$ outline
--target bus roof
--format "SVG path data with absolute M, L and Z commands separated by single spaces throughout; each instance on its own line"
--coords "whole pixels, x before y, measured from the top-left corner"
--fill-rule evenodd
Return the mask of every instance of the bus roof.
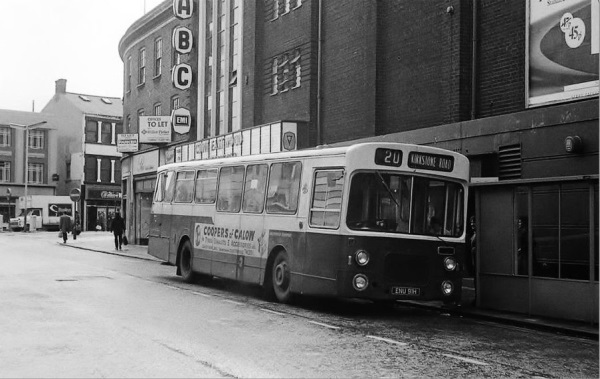
M 395 142 L 366 142 L 356 144 L 338 147 L 333 147 L 325 145 L 312 148 L 293 151 L 259 154 L 243 156 L 188 161 L 184 162 L 170 163 L 159 167 L 157 171 L 159 172 L 171 169 L 191 168 L 195 168 L 203 166 L 218 166 L 243 163 L 261 162 L 267 160 L 283 160 L 319 157 L 347 156 L 349 160 L 356 166 L 375 166 L 372 159 L 365 161 L 364 151 L 374 152 L 376 148 L 384 148 L 402 150 L 406 156 L 403 163 L 404 171 L 410 171 L 436 175 L 436 172 L 415 168 L 408 169 L 406 163 L 408 156 L 407 152 L 417 152 L 429 154 L 448 156 L 452 157 L 455 162 L 453 172 L 437 172 L 440 176 L 450 176 L 466 180 L 468 180 L 469 170 L 468 158 L 460 153 L 435 147 Z M 385 167 L 379 167 L 381 170 Z

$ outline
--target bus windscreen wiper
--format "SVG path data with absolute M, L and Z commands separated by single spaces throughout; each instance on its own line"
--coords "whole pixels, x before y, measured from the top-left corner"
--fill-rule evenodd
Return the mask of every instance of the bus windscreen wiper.
M 385 181 L 383 177 L 380 172 L 376 170 L 375 172 L 376 172 L 381 182 L 389 194 L 392 199 L 399 208 L 401 207 L 399 203 L 396 199 L 393 192 L 389 187 Z

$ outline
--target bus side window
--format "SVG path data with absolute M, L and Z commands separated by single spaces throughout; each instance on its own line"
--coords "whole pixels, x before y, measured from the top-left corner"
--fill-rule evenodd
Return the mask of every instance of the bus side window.
M 154 202 L 162 202 L 164 198 L 166 178 L 165 179 L 166 173 L 162 173 L 158 175 L 155 189 L 154 198 Z
M 166 202 L 171 202 L 173 198 L 175 187 L 175 175 L 173 171 L 169 171 L 166 175 L 165 184 L 165 188 L 163 201 Z
M 177 173 L 177 178 L 175 186 L 175 195 L 174 202 L 181 203 L 187 203 L 191 202 L 193 197 L 194 183 L 194 171 L 183 171 Z
M 313 197 L 310 212 L 310 225 L 315 227 L 334 228 L 339 227 L 342 201 L 342 191 L 344 183 L 344 170 L 320 170 L 315 173 Z
M 288 162 L 284 163 L 276 163 L 271 166 L 267 197 L 267 213 L 293 214 L 297 211 L 299 193 L 301 166 L 300 162 Z
M 244 190 L 243 207 L 242 206 L 243 212 L 256 213 L 261 213 L 264 207 L 265 189 L 267 181 L 268 166 L 264 163 L 259 165 L 249 165 L 247 168 L 246 178 Z
M 215 202 L 216 198 L 217 176 L 217 169 L 211 169 L 209 170 L 202 170 L 198 171 L 196 179 L 195 200 L 197 203 L 206 204 L 210 204 Z
M 242 191 L 244 179 L 244 166 L 237 166 L 233 167 L 225 167 L 220 170 L 218 191 L 217 204 L 217 210 L 225 212 L 239 212 L 241 205 Z

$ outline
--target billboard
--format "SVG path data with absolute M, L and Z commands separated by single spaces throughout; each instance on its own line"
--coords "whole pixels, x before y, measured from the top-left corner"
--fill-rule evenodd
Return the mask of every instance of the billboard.
M 117 134 L 117 152 L 121 153 L 128 152 L 134 152 L 138 151 L 138 134 L 133 133 L 131 134 Z
M 171 116 L 139 116 L 139 143 L 166 143 L 171 142 Z
M 590 97 L 598 95 L 599 39 L 599 0 L 529 0 L 528 33 L 528 85 L 527 106 L 536 106 Z

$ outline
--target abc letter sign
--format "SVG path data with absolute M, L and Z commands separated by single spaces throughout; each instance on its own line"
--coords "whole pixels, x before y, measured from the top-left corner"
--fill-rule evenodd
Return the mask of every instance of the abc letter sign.
M 191 17 L 193 13 L 194 4 L 194 0 L 173 0 L 173 12 L 176 17 L 180 19 L 187 19 Z
M 176 51 L 181 54 L 185 54 L 190 53 L 192 49 L 193 39 L 192 31 L 185 27 L 178 27 L 173 30 L 172 40 L 172 44 Z
M 173 85 L 177 88 L 181 90 L 185 90 L 191 87 L 192 81 L 192 69 L 190 65 L 183 63 L 174 66 L 172 74 L 172 79 Z

